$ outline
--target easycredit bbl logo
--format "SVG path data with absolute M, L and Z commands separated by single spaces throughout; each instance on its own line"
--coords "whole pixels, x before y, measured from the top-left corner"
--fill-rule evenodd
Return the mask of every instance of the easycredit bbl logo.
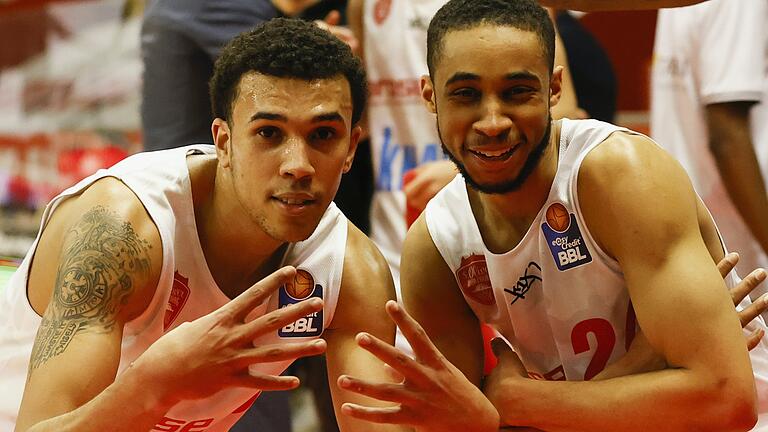
M 564 271 L 592 261 L 590 253 L 586 246 L 579 228 L 575 215 L 567 210 L 563 204 L 559 203 L 554 203 L 547 208 L 546 215 L 546 222 L 542 224 L 542 229 L 555 262 L 559 270 Z
M 293 281 L 286 283 L 279 291 L 279 309 L 313 297 L 323 299 L 323 287 L 319 284 L 315 284 L 314 278 L 309 272 L 303 269 L 298 269 Z M 322 333 L 323 327 L 323 310 L 320 310 L 297 320 L 285 326 L 278 331 L 279 337 L 303 337 L 318 336 Z

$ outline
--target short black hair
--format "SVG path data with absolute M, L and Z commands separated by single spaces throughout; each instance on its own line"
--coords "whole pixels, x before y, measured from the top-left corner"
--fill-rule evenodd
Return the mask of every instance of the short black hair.
M 342 74 L 349 83 L 353 102 L 352 125 L 356 124 L 360 119 L 366 102 L 368 88 L 362 64 L 354 55 L 348 45 L 313 23 L 297 19 L 275 18 L 237 36 L 226 45 L 214 66 L 214 72 L 209 84 L 213 116 L 231 121 L 233 102 L 236 98 L 239 84 L 242 76 L 251 71 L 276 77 L 295 78 L 309 80 L 331 78 Z
M 554 66 L 555 40 L 555 32 L 553 24 L 546 10 L 541 7 L 536 0 L 451 0 L 441 7 L 430 22 L 427 38 L 427 60 L 430 76 L 434 78 L 435 65 L 442 52 L 444 36 L 451 31 L 471 29 L 483 25 L 507 26 L 536 33 L 540 40 L 545 51 L 546 57 L 549 61 L 550 71 Z

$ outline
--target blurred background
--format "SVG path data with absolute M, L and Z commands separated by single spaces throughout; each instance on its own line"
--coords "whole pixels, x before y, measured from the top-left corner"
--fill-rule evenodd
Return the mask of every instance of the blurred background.
M 139 37 L 143 13 L 147 5 L 145 0 L 0 0 L 0 106 L 0 256 L 12 258 L 23 256 L 37 232 L 41 209 L 58 192 L 101 167 L 107 167 L 124 157 L 143 148 L 140 118 L 142 64 L 140 54 Z M 599 75 L 591 86 L 616 78 L 614 122 L 643 131 L 648 130 L 649 79 L 656 12 L 591 13 L 584 16 L 568 14 L 565 24 L 559 21 L 571 62 L 586 57 L 570 45 L 576 39 L 567 36 L 569 21 L 578 20 L 577 37 L 582 38 L 584 32 L 603 49 L 613 67 L 614 77 Z M 321 18 L 330 9 L 344 10 L 344 1 L 322 1 L 309 13 Z M 578 93 L 580 82 L 592 74 L 579 73 L 579 65 L 571 64 Z M 579 100 L 583 107 L 585 95 L 579 94 Z M 586 109 L 591 113 L 597 113 L 597 109 Z

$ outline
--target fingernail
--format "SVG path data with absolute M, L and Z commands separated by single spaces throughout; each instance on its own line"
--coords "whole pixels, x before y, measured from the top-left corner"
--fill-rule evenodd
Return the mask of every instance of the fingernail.
M 325 341 L 321 339 L 318 339 L 311 344 L 316 347 L 320 347 L 325 345 Z
M 764 294 L 759 298 L 759 301 L 762 301 L 764 305 L 765 304 L 768 305 L 768 293 Z
M 371 343 L 371 339 L 370 336 L 364 333 L 363 333 L 358 336 L 358 344 L 361 345 L 368 345 Z
M 756 270 L 756 274 L 755 275 L 758 279 L 762 280 L 766 278 L 766 272 L 764 269 L 760 268 Z

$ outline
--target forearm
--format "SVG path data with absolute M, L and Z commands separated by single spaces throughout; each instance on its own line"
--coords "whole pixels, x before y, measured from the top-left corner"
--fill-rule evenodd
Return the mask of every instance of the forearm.
M 88 432 L 112 431 L 116 432 L 143 431 L 151 430 L 161 420 L 163 416 L 175 403 L 171 398 L 166 397 L 153 389 L 151 380 L 144 379 L 142 371 L 130 368 L 115 381 L 115 382 L 90 401 L 67 413 L 51 418 L 28 427 L 19 422 L 16 427 L 17 432 L 25 431 L 32 432 L 54 431 L 61 432 L 69 431 Z
M 751 103 L 728 103 L 707 106 L 707 117 L 709 137 L 709 146 L 718 171 L 731 200 L 749 229 L 764 251 L 768 251 L 768 223 L 764 217 L 768 212 L 768 198 L 760 168 L 751 138 L 750 130 L 749 111 Z
M 626 354 L 618 360 L 608 365 L 599 373 L 592 378 L 593 381 L 597 381 L 624 376 L 660 370 L 667 366 L 662 356 L 657 353 L 650 345 L 642 332 L 639 332 L 636 336 Z
M 748 430 L 754 421 L 753 405 L 732 403 L 733 393 L 715 380 L 703 380 L 687 369 L 667 369 L 659 371 L 594 382 L 559 381 L 555 382 L 516 378 L 504 380 L 492 400 L 501 414 L 503 425 L 526 425 L 549 431 L 678 431 L 682 430 L 715 431 Z
M 544 6 L 551 7 L 557 9 L 568 9 L 586 11 L 604 11 L 627 10 L 643 10 L 686 6 L 702 2 L 703 0 L 540 0 L 539 2 Z

